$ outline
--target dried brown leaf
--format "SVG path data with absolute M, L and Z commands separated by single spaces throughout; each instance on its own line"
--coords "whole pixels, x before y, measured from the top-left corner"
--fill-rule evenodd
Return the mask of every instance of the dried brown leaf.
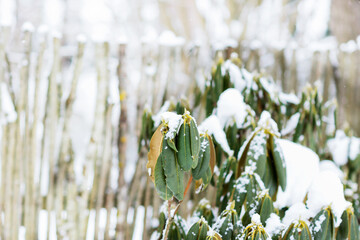
M 148 161 L 146 166 L 149 170 L 150 168 L 150 177 L 153 182 L 155 181 L 154 174 L 155 167 L 162 148 L 162 146 L 163 134 L 161 133 L 162 123 L 157 129 L 153 135 L 150 141 L 150 149 L 148 153 Z
M 214 173 L 214 169 L 216 162 L 216 155 L 215 150 L 211 136 L 207 135 L 209 141 L 210 147 L 210 165 L 212 174 Z

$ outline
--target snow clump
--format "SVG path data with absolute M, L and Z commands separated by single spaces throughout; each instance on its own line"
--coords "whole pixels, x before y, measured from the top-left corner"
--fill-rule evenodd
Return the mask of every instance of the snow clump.
M 343 212 L 347 207 L 351 206 L 351 203 L 345 200 L 344 196 L 343 185 L 338 176 L 334 172 L 330 171 L 323 171 L 318 174 L 310 188 L 308 194 L 307 205 L 309 209 L 314 215 L 320 211 L 324 208 L 330 206 L 335 216 L 335 226 L 338 227 L 341 222 L 341 216 Z
M 233 88 L 229 88 L 221 94 L 217 103 L 217 115 L 219 119 L 221 126 L 224 127 L 231 124 L 235 122 L 238 128 L 243 127 L 247 114 L 248 116 L 246 109 L 249 107 L 245 103 L 242 95 L 238 90 Z

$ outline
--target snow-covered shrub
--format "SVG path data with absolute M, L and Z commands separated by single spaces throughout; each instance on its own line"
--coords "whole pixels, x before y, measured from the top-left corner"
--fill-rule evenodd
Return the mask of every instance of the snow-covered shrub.
M 360 151 L 356 151 L 356 138 L 348 138 L 343 134 L 341 139 L 349 154 L 342 156 L 336 148 L 340 140 L 338 135 L 333 139 L 333 132 L 326 132 L 326 125 L 331 114 L 325 119 L 325 107 L 316 88 L 307 87 L 299 100 L 295 95 L 283 93 L 271 78 L 262 75 L 250 73 L 239 65 L 240 61 L 233 59 L 224 61 L 220 60 L 214 69 L 201 97 L 204 104 L 193 105 L 181 103 L 173 104 L 165 103 L 160 113 L 152 117 L 150 113 L 144 113 L 141 145 L 146 145 L 149 140 L 149 132 L 155 132 L 151 140 L 148 166 L 151 170 L 150 175 L 161 198 L 168 201 L 160 216 L 159 227 L 153 234 L 153 239 L 294 239 L 359 239 L 359 205 L 357 181 L 358 171 L 356 160 Z M 206 186 L 211 185 L 206 191 L 208 198 L 200 201 L 191 216 L 179 216 L 178 210 L 185 198 L 191 206 L 199 198 L 194 191 L 187 191 L 194 178 L 194 189 L 204 190 Z M 199 116 L 206 116 L 198 127 L 195 120 L 185 109 L 191 109 Z M 340 157 L 345 158 L 342 165 L 343 172 L 337 167 Z M 332 156 L 335 163 L 321 158 Z M 187 188 L 183 183 L 185 178 L 188 182 Z M 184 144 L 188 147 L 182 150 Z M 176 164 L 169 166 L 169 162 Z

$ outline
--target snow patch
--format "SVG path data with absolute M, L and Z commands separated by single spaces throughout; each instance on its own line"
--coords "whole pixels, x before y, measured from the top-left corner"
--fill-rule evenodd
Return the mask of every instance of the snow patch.
M 280 187 L 277 196 L 277 200 L 274 204 L 276 207 L 281 208 L 292 205 L 299 202 L 303 201 L 310 186 L 313 180 L 319 171 L 319 158 L 315 152 L 310 149 L 299 144 L 294 143 L 291 141 L 283 139 L 278 139 L 279 146 L 281 147 L 284 157 L 286 168 L 287 186 L 284 192 Z
M 272 133 L 276 136 L 280 136 L 280 134 L 278 131 L 278 127 L 276 122 L 271 118 L 271 114 L 267 111 L 263 111 L 261 114 L 260 118 L 258 122 L 258 126 L 261 128 L 265 129 Z
M 161 118 L 162 122 L 166 124 L 168 128 L 168 130 L 165 135 L 165 139 L 173 139 L 178 132 L 180 126 L 183 122 L 182 116 L 172 112 L 165 112 L 161 114 Z
M 307 205 L 309 209 L 314 215 L 320 211 L 324 208 L 330 206 L 335 216 L 335 224 L 337 228 L 341 222 L 341 216 L 343 212 L 351 203 L 346 201 L 344 197 L 343 185 L 340 180 L 338 176 L 333 172 L 329 171 L 323 171 L 318 174 L 310 188 L 308 194 Z
M 213 135 L 216 141 L 220 145 L 224 152 L 226 152 L 229 156 L 233 156 L 233 150 L 231 150 L 229 146 L 227 141 L 225 132 L 223 130 L 219 120 L 217 116 L 213 115 L 211 116 L 210 116 L 201 123 L 198 128 L 200 132 L 205 133 L 206 131 L 209 135 Z
M 284 135 L 290 134 L 291 133 L 295 130 L 298 124 L 300 117 L 300 113 L 298 112 L 296 113 L 290 117 L 290 118 L 286 124 L 285 128 L 281 130 L 281 134 Z
M 301 220 L 309 224 L 309 223 L 308 219 L 313 216 L 311 212 L 309 210 L 302 202 L 298 202 L 290 207 L 286 212 L 282 222 L 285 226 L 288 226 L 295 221 L 297 221 Z
M 345 134 L 343 130 L 337 130 L 335 136 L 335 138 L 328 140 L 327 145 L 335 163 L 339 166 L 342 166 L 346 164 L 348 160 L 348 155 L 350 140 Z
M 277 214 L 273 213 L 271 213 L 270 217 L 266 220 L 266 224 L 265 231 L 271 236 L 276 235 L 281 232 L 284 228 L 285 227 L 283 223 L 282 225 L 280 218 Z
M 238 128 L 243 127 L 247 114 L 246 109 L 247 107 L 239 90 L 232 88 L 226 90 L 221 94 L 217 103 L 217 115 L 219 119 L 220 123 L 223 128 L 228 125 L 232 125 L 233 122 L 235 122 Z

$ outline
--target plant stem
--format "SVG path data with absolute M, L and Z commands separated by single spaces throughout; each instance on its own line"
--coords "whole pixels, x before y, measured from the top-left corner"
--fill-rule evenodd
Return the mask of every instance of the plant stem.
M 169 233 L 170 227 L 179 208 L 182 202 L 181 200 L 176 206 L 172 215 L 171 212 L 171 206 L 173 201 L 174 203 L 174 199 L 172 199 L 168 201 L 168 217 L 162 240 L 166 240 L 168 239 L 168 235 Z

